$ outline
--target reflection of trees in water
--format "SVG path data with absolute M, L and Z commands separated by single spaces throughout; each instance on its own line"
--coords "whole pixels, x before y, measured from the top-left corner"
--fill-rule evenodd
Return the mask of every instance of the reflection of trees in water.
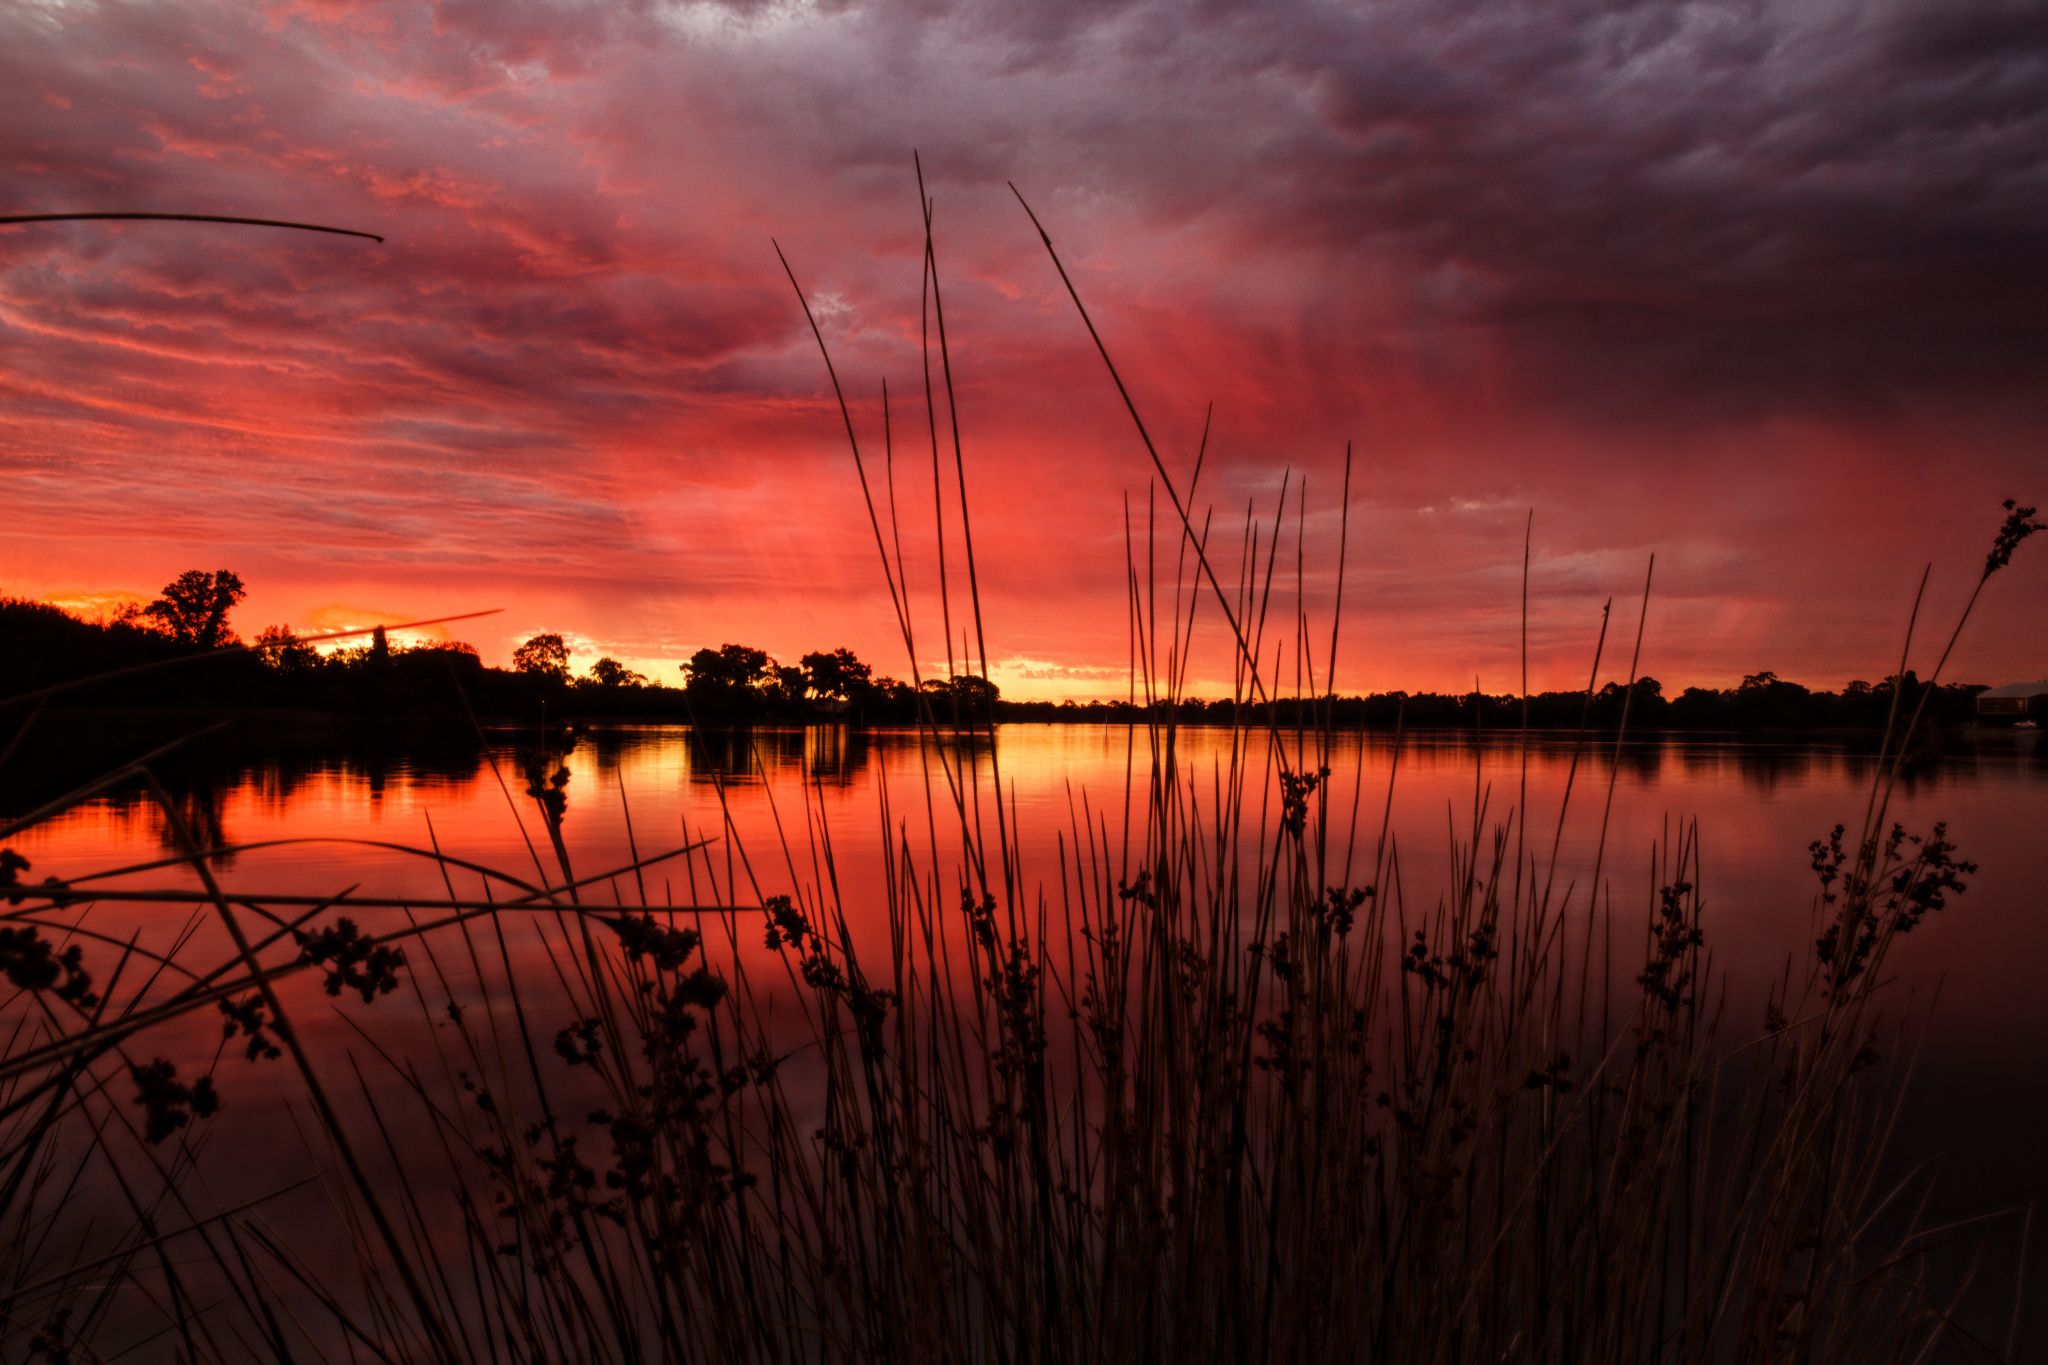
M 975 780 L 992 775 L 996 750 L 995 736 L 985 731 L 947 729 L 934 732 L 914 731 L 891 732 L 891 738 L 903 752 L 919 754 L 929 762 L 934 781 L 944 781 L 938 775 L 944 763 L 959 781 L 963 774 L 978 775 Z M 1005 772 L 1005 778 L 1011 778 L 1016 774 Z
M 1826 768 L 1839 767 L 1852 756 L 1839 751 L 1792 744 L 1761 744 L 1736 741 L 1675 738 L 1668 742 L 1667 751 L 1676 759 L 1688 781 L 1705 785 L 1726 784 L 1732 777 L 1748 790 L 1763 795 L 1773 794 L 1791 780 L 1802 779 Z
M 203 783 L 180 789 L 167 787 L 178 821 L 194 843 L 201 849 L 214 850 L 225 847 L 228 842 L 222 818 L 225 783 Z M 169 852 L 186 852 L 186 844 L 160 804 L 151 799 L 150 806 L 158 844 Z M 213 866 L 223 868 L 232 866 L 234 859 L 232 854 L 216 853 L 207 860 Z
M 1909 751 L 1900 767 L 1896 789 L 1899 793 L 1911 795 L 1930 794 L 1959 779 L 1967 780 L 1977 776 L 1980 766 L 1976 753 L 1969 751 L 1939 754 Z
M 1845 751 L 1835 757 L 1847 784 L 1854 788 L 1867 790 L 1878 774 L 1880 759 L 1874 744 L 1868 748 L 1861 748 Z
M 1679 741 L 1673 745 L 1672 752 L 1688 782 L 1701 784 L 1719 775 L 1728 764 L 1727 751 L 1723 746 Z
M 616 777 L 627 752 L 646 742 L 643 735 L 630 731 L 595 729 L 579 737 L 577 752 L 587 760 L 594 775 Z
M 873 758 L 871 740 L 866 730 L 844 725 L 819 725 L 796 729 L 693 729 L 689 736 L 689 779 L 697 783 L 717 782 L 732 785 L 774 783 L 793 776 L 827 785 L 850 786 Z
M 1901 760 L 1897 755 L 1880 755 L 1874 742 L 1868 747 L 1847 747 L 1783 745 L 1739 745 L 1730 750 L 1745 787 L 1763 794 L 1773 793 L 1793 778 L 1833 779 L 1849 790 L 1863 790 L 1897 766 L 1896 794 L 1928 794 L 1960 779 L 1966 781 L 1980 776 L 1980 757 L 1971 749 L 1945 744 L 1924 745 L 1910 749 Z
M 374 807 L 392 783 L 439 779 L 454 784 L 474 779 L 482 763 L 481 751 L 446 746 L 415 752 L 382 746 L 367 746 L 337 755 L 282 754 L 213 768 L 191 760 L 164 764 L 155 774 L 178 817 L 203 849 L 214 850 L 232 846 L 234 839 L 224 814 L 235 796 L 275 812 L 288 813 L 294 805 L 329 785 L 360 783 Z M 172 823 L 146 785 L 139 781 L 120 785 L 105 798 L 106 805 L 122 817 L 147 819 L 157 843 L 168 851 L 183 851 Z M 208 861 L 219 868 L 233 865 L 233 855 L 215 853 Z
M 229 792 L 246 781 L 250 774 L 238 771 L 209 778 L 175 771 L 159 775 L 158 780 L 178 821 L 202 850 L 218 850 L 229 843 L 223 814 Z M 182 854 L 187 849 L 164 806 L 145 784 L 139 781 L 122 784 L 102 799 L 106 808 L 125 821 L 140 818 L 148 823 L 153 842 L 167 852 Z M 216 868 L 233 866 L 233 855 L 216 853 L 207 860 Z
M 1669 747 L 1690 781 L 1726 781 L 1732 775 L 1753 792 L 1769 796 L 1794 778 L 1832 781 L 1851 791 L 1867 791 L 1871 784 L 1897 767 L 1895 795 L 1929 795 L 1950 786 L 1975 784 L 2006 766 L 2012 749 L 1990 746 L 1955 732 L 1933 731 L 1909 747 L 1904 756 L 1880 753 L 1878 736 L 1835 737 L 1811 743 L 1772 743 L 1675 739 Z M 2022 763 L 2048 765 L 2048 747 L 2035 754 L 2022 754 Z
M 985 772 L 994 754 L 994 738 L 986 732 L 954 731 L 873 730 L 846 725 L 826 724 L 801 728 L 691 729 L 687 739 L 689 781 L 701 783 L 717 782 L 733 785 L 773 783 L 793 778 L 833 786 L 851 786 L 884 751 L 900 761 L 901 754 L 930 751 L 935 759 L 940 749 L 956 770 L 963 764 Z
M 753 784 L 776 775 L 782 768 L 801 765 L 802 747 L 801 734 L 778 730 L 714 729 L 693 727 L 688 734 L 689 778 L 692 782 L 737 785 Z
M 455 785 L 474 778 L 482 765 L 482 752 L 473 746 L 417 749 L 367 745 L 339 753 L 279 755 L 244 767 L 225 785 L 244 785 L 267 805 L 283 809 L 308 791 L 326 785 L 359 782 L 365 787 L 373 805 L 381 801 L 390 785 L 436 779 Z
M 806 776 L 813 782 L 835 786 L 850 786 L 869 760 L 869 747 L 865 731 L 851 726 L 830 725 L 809 727 L 804 731 L 805 747 L 803 762 Z
M 1807 752 L 1774 746 L 1742 746 L 1734 750 L 1737 770 L 1745 788 L 1763 794 L 1774 794 L 1790 779 L 1803 776 L 1814 766 L 1814 756 Z
M 1623 776 L 1645 783 L 1656 781 L 1676 747 L 1669 737 L 1657 735 L 1630 736 L 1617 748 L 1613 731 L 1589 730 L 1582 736 L 1552 731 L 1510 729 L 1472 732 L 1443 730 L 1410 732 L 1397 739 L 1390 732 L 1368 731 L 1345 737 L 1345 743 L 1361 745 L 1366 766 L 1382 773 L 1396 761 L 1397 747 L 1405 763 L 1420 755 L 1434 755 L 1440 763 L 1481 764 L 1489 774 L 1514 774 L 1525 756 L 1531 774 L 1562 774 L 1570 768 L 1576 751 L 1580 780 L 1605 779 L 1610 769 L 1618 768 Z M 1294 731 L 1280 732 L 1292 760 L 1306 767 L 1312 754 L 1312 741 L 1298 747 Z
M 1564 771 L 1579 745 L 1582 780 L 1589 770 L 1603 774 L 1618 763 L 1623 774 L 1649 785 L 1675 775 L 1694 785 L 1741 786 L 1754 794 L 1769 796 L 1795 781 L 1838 781 L 1850 789 L 1864 789 L 1895 761 L 1879 755 L 1877 736 L 1826 736 L 1807 741 L 1662 733 L 1630 738 L 1617 751 L 1612 730 L 1588 732 L 1582 740 L 1553 732 L 1532 732 L 1527 741 L 1531 770 Z M 2005 763 L 2010 749 L 1971 742 L 1967 736 L 1935 731 L 1914 746 L 1899 767 L 1897 791 L 1927 793 L 1947 784 L 1978 780 Z M 1402 737 L 1406 754 L 1432 751 L 1469 757 L 1477 749 L 1510 769 L 1518 759 L 1524 736 L 1513 730 L 1479 733 L 1442 731 L 1420 732 Z M 1390 760 L 1394 746 L 1389 735 L 1373 732 L 1360 737 L 1369 759 L 1380 764 Z M 2048 738 L 2035 750 L 2031 740 L 2023 762 L 2048 766 Z
M 1646 783 L 1656 780 L 1662 772 L 1668 747 L 1661 739 L 1624 742 L 1617 751 L 1611 741 L 1594 745 L 1603 769 L 1615 768 L 1624 776 Z

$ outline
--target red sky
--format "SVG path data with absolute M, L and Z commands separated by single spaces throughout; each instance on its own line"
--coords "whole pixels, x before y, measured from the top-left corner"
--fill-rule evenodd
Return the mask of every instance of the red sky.
M 1349 7 L 1114 4 L 606 4 L 539 1 L 104 4 L 19 0 L 0 14 L 0 212 L 143 208 L 308 218 L 385 234 L 386 243 L 199 226 L 83 224 L 0 229 L 0 592 L 83 604 L 149 594 L 184 567 L 233 567 L 252 587 L 236 624 L 322 627 L 503 606 L 464 634 L 493 662 L 544 628 L 667 677 L 692 649 L 736 639 L 784 656 L 842 644 L 907 675 L 830 389 L 769 240 L 779 238 L 817 306 L 871 457 L 880 455 L 880 381 L 891 383 L 906 544 L 922 627 L 937 614 L 919 324 L 918 149 L 932 191 L 991 659 L 1009 695 L 1122 694 L 1126 652 L 1123 496 L 1142 510 L 1152 471 L 1006 180 L 1033 198 L 1183 482 L 1210 401 L 1215 424 L 1197 503 L 1215 507 L 1231 563 L 1248 499 L 1270 510 L 1284 469 L 1307 479 L 1309 608 L 1325 629 L 1344 443 L 1356 443 L 1341 688 L 1513 688 L 1523 517 L 1534 509 L 1533 682 L 1579 686 L 1603 599 L 1631 624 L 1647 555 L 1659 556 L 1643 667 L 1672 685 L 1730 682 L 1760 668 L 1823 685 L 1889 672 L 1921 565 L 1934 561 L 1933 620 L 1966 595 L 2006 496 L 2048 503 L 2048 32 L 2019 5 L 1789 3 L 1485 6 L 1414 0 Z M 1993 589 L 1955 670 L 1985 682 L 2048 675 L 2048 556 L 2025 553 Z

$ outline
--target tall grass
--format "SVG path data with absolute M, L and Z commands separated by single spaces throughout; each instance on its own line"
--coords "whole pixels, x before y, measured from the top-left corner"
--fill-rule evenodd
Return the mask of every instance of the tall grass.
M 1635 911 L 1561 871 L 1562 822 L 1599 800 L 1601 855 L 1614 786 L 1534 831 L 1476 775 L 1450 869 L 1424 891 L 1389 833 L 1399 766 L 1374 804 L 1330 800 L 1339 736 L 1313 704 L 1298 725 L 1238 724 L 1207 771 L 1184 762 L 1171 719 L 1131 730 L 1120 812 L 1078 799 L 1051 861 L 1031 864 L 986 715 L 926 714 L 922 789 L 881 793 L 881 885 L 847 886 L 813 792 L 777 812 L 776 846 L 748 849 L 732 821 L 595 875 L 571 868 L 573 737 L 543 732 L 501 782 L 533 866 L 490 870 L 434 845 L 385 848 L 440 868 L 445 897 L 289 896 L 227 887 L 144 761 L 0 828 L 2 840 L 125 782 L 144 782 L 180 845 L 176 858 L 53 884 L 8 864 L 0 964 L 15 988 L 0 1071 L 0 1341 L 9 1357 L 474 1361 L 1918 1360 L 1964 1344 L 2010 1358 L 2016 1339 L 1968 1342 L 1916 1275 L 1923 1233 L 1874 1237 L 1901 1193 L 1881 1176 L 1906 1057 L 1880 1017 L 1881 981 L 1904 935 L 1970 874 L 1939 827 L 1917 838 L 1889 824 L 1890 792 L 1917 716 L 1896 716 L 1859 826 L 1815 843 L 1814 948 L 1773 985 L 1764 1018 L 1727 1017 L 1703 907 L 1697 832 L 1672 828 Z M 1075 292 L 1170 509 L 1163 539 L 1151 500 L 1128 535 L 1133 688 L 1149 701 L 1180 697 L 1199 621 L 1219 621 L 1235 657 L 1239 701 L 1333 696 L 1338 623 L 1310 646 L 1303 492 L 1226 534 L 1197 505 L 1202 452 L 1180 486 Z M 940 577 L 939 625 L 960 669 L 985 673 L 987 654 L 932 222 L 923 184 L 926 424 L 940 542 L 957 545 L 964 597 Z M 235 1204 L 212 1196 L 199 1158 L 221 1124 L 220 1089 L 284 1074 L 314 1184 Z M 843 395 L 846 434 L 911 669 L 930 656 L 906 578 L 889 423 L 879 474 Z M 167 951 L 97 932 L 88 906 L 182 899 L 204 911 Z M 348 1062 L 303 1040 L 304 977 L 414 1023 L 363 1014 Z M 128 889 L 137 873 L 189 867 L 204 893 Z M 2033 527 L 2027 509 L 2008 509 L 2003 555 Z M 249 1067 L 204 1064 L 206 1035 Z M 689 902 L 649 895 L 655 865 Z M 1580 732 L 1577 758 L 1623 736 Z

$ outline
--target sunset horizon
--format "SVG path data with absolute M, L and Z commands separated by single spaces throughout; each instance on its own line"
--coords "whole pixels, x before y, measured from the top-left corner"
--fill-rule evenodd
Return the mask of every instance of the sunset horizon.
M 2048 0 L 13 0 L 0 26 L 0 1359 L 352 1365 L 1776 1365 L 2048 1361 L 2048 1162 L 2048 914 Z
M 1248 509 L 1269 523 L 1285 476 L 1306 485 L 1310 599 L 1330 601 L 1345 447 L 1355 450 L 1341 688 L 1452 690 L 1520 685 L 1522 531 L 1534 513 L 1528 642 L 1532 686 L 1580 685 L 1603 602 L 1629 603 L 1659 556 L 1644 658 L 1669 683 L 1726 686 L 1761 668 L 1824 687 L 1892 672 L 1923 565 L 1934 611 L 1961 602 L 2002 498 L 2030 499 L 2042 465 L 2043 393 L 2048 281 L 2023 229 L 2033 207 L 1982 180 L 2025 146 L 2006 111 L 2027 57 L 1963 20 L 1759 14 L 1751 44 L 1697 9 L 1615 18 L 1527 53 L 1521 20 L 1453 22 L 1426 5 L 1250 28 L 1223 15 L 1181 26 L 1140 5 L 1061 27 L 801 8 L 302 5 L 220 10 L 202 33 L 169 8 L 29 5 L 4 22 L 11 213 L 138 209 L 317 218 L 385 242 L 168 222 L 0 227 L 0 442 L 17 512 L 0 557 L 0 592 L 80 607 L 147 597 L 184 568 L 233 567 L 251 587 L 237 623 L 309 630 L 499 606 L 495 633 L 468 640 L 493 664 L 538 630 L 652 673 L 729 640 L 784 653 L 844 644 L 891 673 L 908 670 L 827 381 L 770 238 L 811 293 L 875 464 L 888 382 L 909 586 L 936 595 L 932 457 L 919 338 L 917 151 L 933 202 L 993 670 L 1016 695 L 1118 695 L 1126 688 L 1125 506 L 1141 533 L 1155 476 L 1007 181 L 1029 194 L 1070 262 L 1178 481 L 1212 427 L 1196 502 L 1235 547 Z M 1954 661 L 1954 675 L 1993 683 L 2048 674 L 2048 565 L 2025 565 Z M 1853 149 L 1855 108 L 1820 99 L 1857 62 L 1891 72 L 1887 117 L 1926 120 L 1920 140 L 1880 164 Z M 899 102 L 818 69 L 763 105 L 750 84 L 807 61 L 824 38 L 898 71 Z M 1961 70 L 2011 72 L 1959 107 L 1942 92 Z M 822 113 L 845 99 L 876 118 L 859 131 Z M 941 395 L 944 494 L 956 497 Z M 1157 543 L 1178 529 L 1158 497 Z M 1717 83 L 1676 83 L 1702 61 Z

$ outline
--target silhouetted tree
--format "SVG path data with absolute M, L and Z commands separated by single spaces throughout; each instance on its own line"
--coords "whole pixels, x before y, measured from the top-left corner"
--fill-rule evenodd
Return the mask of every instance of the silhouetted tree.
M 682 667 L 686 677 L 686 688 L 692 691 L 715 694 L 734 694 L 766 686 L 771 678 L 771 660 L 766 651 L 748 646 L 728 643 L 715 650 L 708 648 L 697 650 Z
M 1662 702 L 1662 683 L 1652 677 L 1645 676 L 1638 679 L 1632 686 L 1615 681 L 1605 683 L 1595 695 L 1596 706 L 1604 713 L 1617 711 L 1625 700 L 1639 706 L 1656 706 Z
M 569 675 L 568 652 L 562 636 L 557 633 L 543 633 L 532 637 L 513 652 L 512 662 L 516 671 L 554 681 L 566 681 Z
M 886 707 L 889 718 L 899 723 L 911 723 L 918 719 L 918 692 L 911 684 L 885 675 L 874 679 L 872 683 L 872 695 Z
M 318 665 L 319 657 L 313 647 L 300 641 L 288 626 L 273 625 L 264 627 L 255 640 L 264 661 L 279 672 L 288 675 L 297 675 L 309 671 Z
M 601 657 L 591 667 L 590 678 L 598 687 L 615 688 L 626 686 L 644 686 L 647 681 L 645 676 L 609 657 Z
M 1739 702 L 1753 702 L 1762 699 L 1777 705 L 1796 704 L 1811 696 L 1810 690 L 1802 685 L 1781 678 L 1773 672 L 1766 671 L 1745 676 L 1734 694 Z
M 1746 676 L 1728 699 L 1745 724 L 1772 727 L 1787 727 L 1807 723 L 1813 713 L 1810 704 L 1812 692 L 1804 686 L 1781 678 L 1773 672 L 1765 671 Z
M 872 687 L 872 669 L 849 649 L 842 647 L 829 652 L 807 653 L 800 658 L 809 690 L 819 696 L 852 700 Z
M 947 711 L 955 709 L 962 715 L 986 716 L 999 698 L 999 687 L 976 674 L 961 674 L 948 679 L 926 679 L 922 685 L 924 691 L 932 700 L 935 712 L 944 717 Z
M 231 642 L 233 637 L 226 627 L 229 613 L 247 594 L 241 579 L 234 572 L 224 569 L 211 572 L 187 569 L 163 589 L 159 597 L 142 608 L 138 616 L 182 644 L 212 649 Z
M 476 650 L 465 642 L 420 644 L 397 652 L 390 659 L 391 676 L 407 691 L 409 701 L 415 704 L 437 704 L 463 707 L 468 693 L 451 690 L 450 684 L 459 689 L 475 689 L 485 683 L 486 671 Z
M 749 722 L 759 717 L 770 704 L 781 700 L 782 682 L 773 659 L 762 649 L 729 642 L 717 649 L 698 649 L 682 667 L 686 677 L 684 690 L 692 714 L 702 718 Z
M 767 691 L 779 703 L 794 706 L 804 703 L 807 686 L 807 676 L 805 670 L 797 667 L 771 664 L 770 672 L 772 680 Z

